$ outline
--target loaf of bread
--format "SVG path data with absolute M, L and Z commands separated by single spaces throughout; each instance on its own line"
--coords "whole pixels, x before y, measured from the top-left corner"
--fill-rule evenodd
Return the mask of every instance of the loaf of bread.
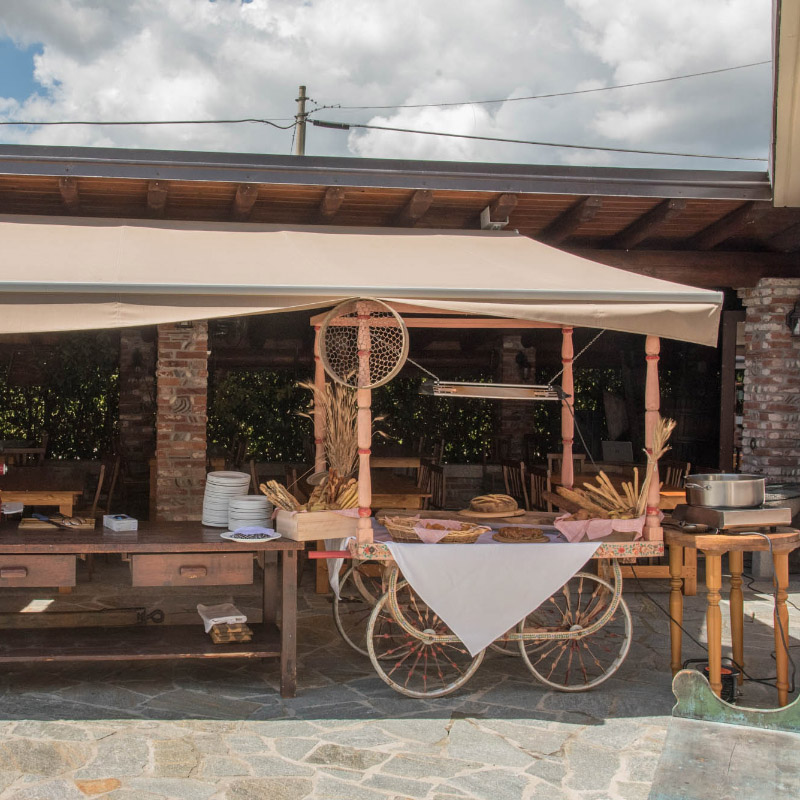
M 512 512 L 516 511 L 518 508 L 517 502 L 510 496 L 502 494 L 489 494 L 487 495 L 477 496 L 470 501 L 470 510 L 474 512 L 488 514 Z

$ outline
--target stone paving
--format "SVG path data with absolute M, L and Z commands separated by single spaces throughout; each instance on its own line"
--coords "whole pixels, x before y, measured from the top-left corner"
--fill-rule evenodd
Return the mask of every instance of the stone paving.
M 406 699 L 383 684 L 366 660 L 341 642 L 331 620 L 329 600 L 311 594 L 312 575 L 306 574 L 300 602 L 298 697 L 286 700 L 279 697 L 277 662 L 102 664 L 14 668 L 0 674 L 0 798 L 12 800 L 77 800 L 90 797 L 112 800 L 302 800 L 467 800 L 645 800 L 666 735 L 673 699 L 670 689 L 668 623 L 653 601 L 667 607 L 667 583 L 648 580 L 646 598 L 630 580 L 625 591 L 635 619 L 635 641 L 624 667 L 609 682 L 587 694 L 558 694 L 536 684 L 518 659 L 491 653 L 466 688 L 450 698 L 429 701 Z M 773 676 L 770 585 L 757 582 L 746 593 L 745 637 L 750 674 Z M 686 628 L 702 640 L 704 597 L 687 598 Z M 775 692 L 754 684 L 745 684 L 746 702 L 770 704 Z M 800 614 L 792 607 L 792 645 L 800 648 Z M 690 641 L 683 650 L 686 658 L 702 654 Z M 790 600 L 800 606 L 800 582 L 795 582 Z

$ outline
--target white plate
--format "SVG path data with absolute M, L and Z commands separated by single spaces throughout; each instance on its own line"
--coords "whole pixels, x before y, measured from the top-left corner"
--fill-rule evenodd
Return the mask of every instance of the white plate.
M 277 533 L 267 534 L 260 536 L 240 534 L 231 531 L 227 531 L 220 534 L 223 539 L 240 542 L 255 543 L 267 542 L 281 537 L 281 534 Z

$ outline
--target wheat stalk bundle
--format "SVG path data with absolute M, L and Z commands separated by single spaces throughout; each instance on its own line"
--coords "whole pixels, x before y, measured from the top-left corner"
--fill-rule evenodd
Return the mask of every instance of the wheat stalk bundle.
M 323 389 L 319 389 L 311 382 L 302 382 L 298 385 L 313 392 L 313 404 L 308 412 L 300 412 L 301 416 L 311 419 L 318 413 L 323 413 L 325 421 L 325 448 L 326 460 L 330 469 L 342 476 L 350 476 L 355 472 L 358 461 L 357 416 L 358 411 L 356 391 L 337 383 L 327 382 Z
M 633 482 L 626 481 L 621 484 L 622 494 L 618 491 L 604 471 L 599 471 L 596 484 L 587 483 L 581 488 L 567 489 L 561 486 L 557 487 L 557 493 L 580 508 L 573 518 L 579 519 L 596 518 L 629 519 L 643 516 L 647 507 L 647 497 L 657 463 L 670 448 L 667 443 L 676 425 L 675 421 L 659 417 L 653 433 L 653 446 L 651 452 L 646 451 L 647 461 L 644 478 L 640 486 L 638 469 L 634 468 Z

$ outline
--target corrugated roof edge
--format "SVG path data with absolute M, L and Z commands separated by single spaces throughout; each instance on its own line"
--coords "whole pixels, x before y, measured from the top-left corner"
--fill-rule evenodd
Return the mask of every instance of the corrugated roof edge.
M 587 195 L 771 201 L 772 189 L 767 172 L 552 166 L 540 165 L 271 155 L 161 150 L 17 145 L 0 145 L 0 175 L 68 176 L 110 178 L 385 188 L 427 189 L 447 191 L 505 192 L 519 194 Z

